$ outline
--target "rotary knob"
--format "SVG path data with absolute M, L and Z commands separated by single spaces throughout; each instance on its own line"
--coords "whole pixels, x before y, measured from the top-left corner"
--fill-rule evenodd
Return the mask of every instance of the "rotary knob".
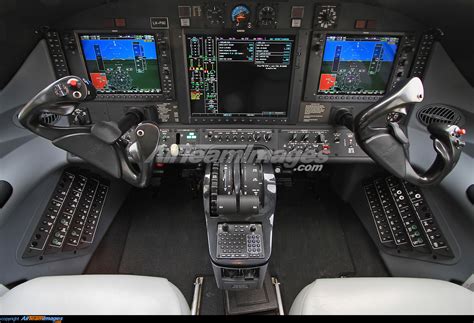
M 264 140 L 267 142 L 271 140 L 272 136 L 272 135 L 271 133 L 268 133 L 264 134 Z
M 229 225 L 226 223 L 225 222 L 222 226 L 222 230 L 225 232 L 228 232 L 229 230 Z
M 253 140 L 257 142 L 260 141 L 261 137 L 259 133 L 254 133 L 253 136 Z

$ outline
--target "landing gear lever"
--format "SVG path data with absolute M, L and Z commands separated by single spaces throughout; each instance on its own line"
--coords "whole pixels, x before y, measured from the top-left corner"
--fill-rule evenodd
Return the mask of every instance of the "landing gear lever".
M 334 119 L 336 124 L 345 126 L 354 132 L 359 146 L 373 159 L 388 171 L 398 177 L 418 186 L 428 186 L 437 184 L 453 169 L 459 160 L 462 148 L 465 144 L 460 137 L 466 132 L 457 126 L 437 123 L 429 125 L 427 129 L 431 135 L 434 149 L 437 154 L 436 159 L 427 171 L 421 174 L 414 169 L 409 160 L 409 140 L 402 126 L 396 122 L 388 121 L 385 127 L 374 127 L 374 121 L 392 112 L 406 114 L 406 106 L 423 100 L 424 93 L 421 80 L 416 77 L 401 83 L 380 100 L 367 108 L 353 118 L 352 113 L 344 108 L 337 111 Z

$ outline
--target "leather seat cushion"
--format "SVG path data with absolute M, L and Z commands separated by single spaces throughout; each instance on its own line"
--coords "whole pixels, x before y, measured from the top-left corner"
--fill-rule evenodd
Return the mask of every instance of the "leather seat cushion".
M 163 278 L 126 275 L 78 275 L 76 276 L 55 276 L 36 278 L 17 286 L 0 297 L 0 314 L 7 315 L 15 315 L 24 314 L 37 315 L 41 314 L 58 315 L 124 315 L 143 314 L 154 315 L 167 314 L 171 315 L 190 314 L 189 306 L 181 292 L 171 283 Z
M 452 283 L 439 280 L 415 278 L 336 278 L 334 279 L 319 279 L 303 289 L 296 298 L 290 310 L 290 314 L 325 315 L 368 315 L 377 314 L 382 315 L 386 314 L 393 315 L 415 315 L 419 314 L 430 315 L 442 314 L 447 315 L 465 314 L 470 315 L 474 314 L 474 293 L 467 289 Z

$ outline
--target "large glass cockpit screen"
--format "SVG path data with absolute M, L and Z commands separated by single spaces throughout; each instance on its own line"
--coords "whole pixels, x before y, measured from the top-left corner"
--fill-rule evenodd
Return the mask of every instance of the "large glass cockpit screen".
M 83 34 L 79 35 L 85 62 L 90 79 L 92 83 L 99 93 L 106 94 L 119 94 L 121 93 L 130 94 L 161 93 L 161 86 L 157 54 L 157 50 L 154 35 L 142 34 Z
M 190 92 L 191 112 L 194 117 L 220 116 L 225 117 L 286 117 L 289 103 L 289 98 L 292 70 L 293 49 L 295 40 L 294 36 L 227 36 L 187 35 L 186 39 L 189 88 Z
M 393 69 L 393 65 L 395 60 L 400 38 L 392 36 L 328 35 L 326 39 L 320 76 L 318 94 L 341 95 L 381 95 L 385 93 Z

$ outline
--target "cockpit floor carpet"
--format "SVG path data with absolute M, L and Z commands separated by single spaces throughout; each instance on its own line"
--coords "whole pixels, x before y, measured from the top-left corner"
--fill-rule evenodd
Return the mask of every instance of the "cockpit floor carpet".
M 273 245 L 272 256 L 270 260 L 270 270 L 273 276 L 277 277 L 280 281 L 284 310 L 288 312 L 292 303 L 298 292 L 317 278 L 324 277 L 337 277 L 344 275 L 353 274 L 355 270 L 352 262 L 338 215 L 337 205 L 340 201 L 329 194 L 315 192 L 309 184 L 302 182 L 297 182 L 290 188 L 278 187 L 278 195 L 274 225 Z
M 175 178 L 162 184 L 160 191 L 155 192 L 151 189 L 132 190 L 91 261 L 85 273 L 118 273 L 154 276 L 167 278 L 181 290 L 190 305 L 192 300 L 195 276 L 206 276 L 205 292 L 207 296 L 203 298 L 202 310 L 203 314 L 222 314 L 224 310 L 223 305 L 223 293 L 215 286 L 213 274 L 209 259 L 205 220 L 203 212 L 202 197 L 195 198 L 189 187 L 184 181 Z M 292 187 L 287 188 L 279 186 L 276 212 L 274 220 L 273 248 L 269 269 L 269 274 L 278 278 L 281 284 L 281 289 L 285 312 L 288 312 L 294 299 L 300 290 L 317 278 L 348 276 L 386 276 L 387 274 L 376 248 L 352 209 L 341 201 L 336 195 L 327 189 L 327 185 L 316 185 L 297 181 Z
M 151 189 L 139 190 L 134 191 L 131 197 L 125 203 L 133 203 L 133 214 L 118 273 L 164 277 L 177 286 L 183 293 L 187 300 L 191 304 L 194 288 L 193 284 L 196 276 L 212 275 L 213 273 L 209 258 L 205 218 L 203 213 L 202 198 L 193 198 L 193 194 L 185 182 L 176 181 L 164 183 L 156 194 Z
M 274 225 L 273 248 L 269 266 L 272 276 L 276 276 L 280 281 L 283 302 L 285 313 L 289 311 L 292 303 L 299 292 L 306 286 L 318 278 L 331 278 L 345 276 L 367 276 L 364 267 L 377 268 L 382 267 L 380 257 L 367 234 L 351 208 L 346 206 L 336 195 L 328 189 L 328 185 L 315 185 L 314 183 L 296 182 L 291 188 L 278 186 L 278 197 Z M 361 261 L 354 261 L 351 252 L 356 252 L 358 257 L 362 257 Z M 372 274 L 387 275 L 383 270 L 378 273 L 374 270 Z M 377 265 L 371 265 L 370 261 L 377 262 Z M 365 253 L 374 254 L 368 257 Z

